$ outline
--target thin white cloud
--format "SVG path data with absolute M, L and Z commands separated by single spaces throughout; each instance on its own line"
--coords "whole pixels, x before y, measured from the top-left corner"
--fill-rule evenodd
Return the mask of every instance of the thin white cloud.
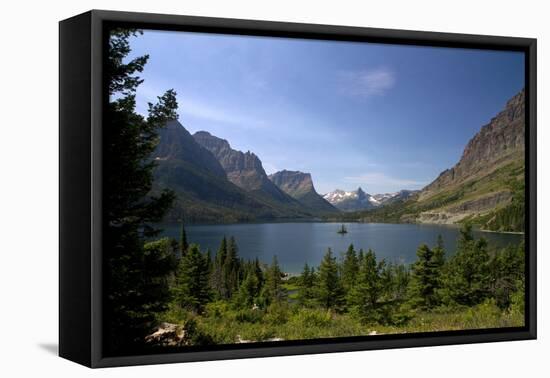
M 385 67 L 380 67 L 373 69 L 368 69 L 357 71 L 347 71 L 339 73 L 340 85 L 342 92 L 348 95 L 362 97 L 368 97 L 384 95 L 388 91 L 394 87 L 396 83 L 396 77 L 393 71 Z
M 211 105 L 200 99 L 191 97 L 175 88 L 177 93 L 178 111 L 181 119 L 185 120 L 189 117 L 199 118 L 205 120 L 217 123 L 222 123 L 234 125 L 244 128 L 256 128 L 263 127 L 267 124 L 264 120 L 251 117 L 247 115 L 241 114 L 234 109 L 226 106 L 219 106 Z M 137 90 L 138 100 L 145 100 L 142 102 L 157 102 L 157 96 L 163 95 L 164 90 L 158 90 L 148 86 L 145 83 Z
M 406 189 L 413 189 L 425 186 L 428 183 L 424 181 L 405 179 L 390 176 L 384 173 L 380 172 L 373 172 L 369 173 L 363 174 L 356 176 L 350 176 L 343 178 L 348 182 L 360 185 L 382 187 L 392 187 L 397 189 L 395 190 Z
M 178 105 L 180 117 L 187 118 L 184 116 L 190 116 L 203 119 L 210 121 L 229 124 L 236 125 L 246 128 L 257 128 L 265 126 L 265 122 L 248 116 L 239 114 L 232 110 L 225 108 L 207 105 L 206 103 L 194 99 L 186 98 L 180 98 L 178 95 Z

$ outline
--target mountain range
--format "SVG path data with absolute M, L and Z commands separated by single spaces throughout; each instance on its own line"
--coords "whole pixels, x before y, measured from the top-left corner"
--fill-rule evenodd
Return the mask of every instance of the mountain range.
M 171 120 L 159 131 L 159 143 L 153 155 L 157 165 L 154 175 L 153 193 L 157 193 L 162 189 L 168 188 L 174 191 L 177 197 L 175 205 L 168 216 L 167 220 L 178 220 L 184 218 L 190 222 L 241 222 L 259 220 L 312 218 L 339 211 L 315 193 L 310 173 L 294 172 L 293 183 L 285 171 L 268 176 L 263 168 L 261 160 L 253 153 L 249 151 L 245 153 L 232 149 L 229 142 L 204 131 L 200 131 L 192 135 L 176 120 Z
M 165 188 L 173 189 L 177 196 L 176 204 L 169 215 L 169 220 L 178 220 L 183 217 L 190 222 L 240 222 L 260 220 L 324 218 L 322 219 L 389 222 L 440 223 L 449 224 L 470 220 L 488 229 L 521 231 L 524 225 L 525 131 L 525 94 L 523 90 L 509 100 L 502 110 L 476 133 L 467 144 L 459 161 L 452 167 L 441 172 L 436 179 L 420 191 L 404 190 L 392 193 L 370 194 L 359 188 L 354 191 L 337 190 L 321 195 L 316 191 L 311 174 L 297 171 L 283 170 L 268 176 L 259 157 L 251 151 L 244 152 L 233 149 L 228 141 L 202 130 L 192 135 L 176 120 L 169 121 L 159 132 L 159 143 L 153 156 L 156 162 L 153 193 Z
M 387 205 L 399 200 L 405 200 L 419 191 L 407 190 L 403 190 L 392 193 L 376 194 L 372 195 L 364 192 L 360 186 L 356 191 L 346 191 L 337 189 L 324 195 L 323 198 L 337 208 L 343 211 L 349 212 L 372 209 Z

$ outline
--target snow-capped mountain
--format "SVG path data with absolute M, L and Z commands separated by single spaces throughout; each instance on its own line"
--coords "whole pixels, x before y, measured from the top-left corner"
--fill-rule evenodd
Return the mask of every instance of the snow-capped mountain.
M 346 191 L 338 189 L 332 192 L 326 194 L 322 197 L 337 208 L 344 211 L 349 211 L 366 210 L 371 209 L 389 204 L 397 200 L 406 199 L 418 191 L 406 190 L 402 190 L 397 192 L 391 193 L 376 194 L 372 195 L 364 192 L 360 186 L 356 191 Z

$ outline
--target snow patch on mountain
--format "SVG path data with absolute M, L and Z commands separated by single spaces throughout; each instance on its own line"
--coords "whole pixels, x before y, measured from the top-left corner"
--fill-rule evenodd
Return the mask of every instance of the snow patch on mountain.
M 365 210 L 383 206 L 399 199 L 406 199 L 418 191 L 402 190 L 397 192 L 376 194 L 372 195 L 364 192 L 360 186 L 356 191 L 346 191 L 339 189 L 337 189 L 324 195 L 323 198 L 336 207 L 345 211 L 350 211 Z

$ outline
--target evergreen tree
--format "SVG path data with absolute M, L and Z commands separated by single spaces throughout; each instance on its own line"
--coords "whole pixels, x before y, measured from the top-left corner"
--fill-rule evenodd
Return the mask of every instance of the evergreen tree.
M 223 263 L 222 272 L 225 289 L 225 297 L 229 298 L 238 290 L 239 282 L 239 269 L 238 248 L 234 237 L 231 237 L 227 245 L 227 251 L 225 255 L 225 259 Z
M 207 248 L 206 254 L 205 258 L 206 258 L 208 274 L 210 278 L 211 273 L 212 275 L 213 267 L 212 254 L 210 248 Z
M 343 303 L 344 294 L 339 275 L 338 274 L 338 265 L 336 259 L 332 254 L 332 250 L 329 248 L 324 256 L 319 268 L 318 275 L 318 279 L 317 300 L 322 306 L 328 309 L 339 309 Z
M 497 305 L 502 309 L 507 309 L 511 306 L 513 295 L 524 287 L 525 273 L 525 267 L 524 242 L 517 246 L 510 245 L 500 251 L 496 252 L 490 261 L 490 272 L 491 276 L 490 287 L 490 295 L 495 298 Z
M 245 277 L 240 285 L 238 292 L 236 295 L 236 303 L 240 306 L 245 308 L 249 308 L 256 304 L 259 293 L 260 288 L 258 280 L 256 275 L 251 271 L 250 271 L 245 274 Z
M 419 308 L 425 310 L 432 308 L 439 304 L 439 295 L 438 290 L 440 289 L 443 260 L 442 256 L 443 252 L 442 244 L 438 242 L 438 246 L 432 250 L 425 244 L 420 245 L 417 251 L 417 259 L 412 267 L 412 271 L 410 289 L 410 296 L 413 307 Z
M 364 259 L 364 250 L 362 248 L 359 250 L 358 257 L 358 265 L 359 267 L 362 266 Z
M 200 251 L 198 245 L 194 244 L 188 248 L 185 255 L 180 260 L 176 274 L 173 292 L 175 303 L 182 308 L 199 313 L 202 312 L 204 305 L 209 301 L 208 270 L 208 265 L 205 257 Z
M 185 229 L 184 221 L 182 219 L 181 223 L 180 236 L 180 242 L 179 244 L 180 248 L 180 252 L 181 256 L 183 256 L 187 250 L 189 246 L 188 244 L 187 237 Z
M 364 256 L 363 262 L 360 268 L 356 284 L 352 290 L 350 296 L 350 303 L 354 312 L 364 321 L 370 321 L 377 320 L 378 316 L 377 311 L 379 307 L 378 301 L 383 292 L 383 286 L 380 274 L 380 266 L 377 262 L 375 253 L 370 248 Z
M 447 266 L 445 277 L 445 293 L 450 300 L 459 304 L 470 306 L 480 303 L 488 296 L 490 285 L 490 276 L 489 257 L 486 240 L 482 238 L 475 240 L 473 236 L 472 227 L 470 224 L 465 224 L 461 229 L 456 251 L 455 255 L 451 258 Z
M 444 266 L 445 262 L 445 253 L 444 242 L 441 234 L 438 234 L 438 235 L 435 247 L 433 249 L 433 259 L 434 265 L 441 267 Z
M 210 285 L 215 295 L 219 298 L 226 298 L 227 293 L 226 289 L 224 273 L 224 265 L 226 260 L 227 252 L 227 240 L 225 236 L 221 240 L 220 246 L 213 261 L 213 265 L 210 276 Z
M 103 194 L 104 254 L 104 314 L 104 334 L 106 353 L 113 355 L 138 352 L 142 350 L 144 337 L 150 330 L 157 314 L 165 310 L 169 298 L 165 279 L 174 267 L 166 263 L 166 257 L 160 249 L 145 249 L 144 244 L 147 239 L 158 234 L 153 225 L 161 220 L 172 204 L 175 197 L 172 191 L 163 191 L 152 196 L 151 191 L 155 162 L 150 158 L 158 142 L 158 130 L 164 126 L 167 120 L 177 118 L 176 92 L 170 90 L 160 97 L 157 104 L 149 104 L 147 119 L 135 112 L 135 92 L 143 80 L 136 74 L 142 71 L 148 59 L 147 55 L 127 60 L 130 50 L 129 38 L 138 34 L 135 30 L 116 29 L 110 32 L 105 69 L 108 85 L 110 100 L 106 107 L 105 124 L 103 128 L 103 162 L 104 190 Z
M 410 274 L 408 268 L 403 264 L 396 264 L 394 267 L 394 299 L 398 301 L 402 301 L 406 299 L 407 295 L 407 291 L 409 286 L 410 280 Z
M 395 299 L 395 292 L 394 269 L 394 264 L 388 263 L 383 259 L 383 260 L 379 262 L 380 279 L 381 283 L 382 291 L 382 299 L 387 301 L 391 301 Z
M 283 282 L 282 281 L 283 273 L 280 268 L 278 262 L 277 256 L 274 254 L 272 262 L 268 269 L 266 273 L 266 279 L 264 289 L 264 296 L 266 304 L 277 303 L 283 301 L 286 297 L 286 292 L 282 286 Z
M 264 286 L 265 280 L 264 274 L 260 263 L 258 258 L 256 257 L 253 264 L 253 271 L 258 281 L 258 284 L 260 288 Z
M 359 264 L 357 254 L 352 243 L 351 243 L 346 252 L 342 265 L 342 286 L 346 293 L 349 292 L 354 285 L 356 280 L 359 269 Z
M 315 271 L 313 267 L 310 268 L 308 264 L 306 263 L 301 274 L 299 278 L 299 282 L 298 299 L 299 303 L 304 306 L 310 306 L 315 297 L 315 288 L 316 280 Z

